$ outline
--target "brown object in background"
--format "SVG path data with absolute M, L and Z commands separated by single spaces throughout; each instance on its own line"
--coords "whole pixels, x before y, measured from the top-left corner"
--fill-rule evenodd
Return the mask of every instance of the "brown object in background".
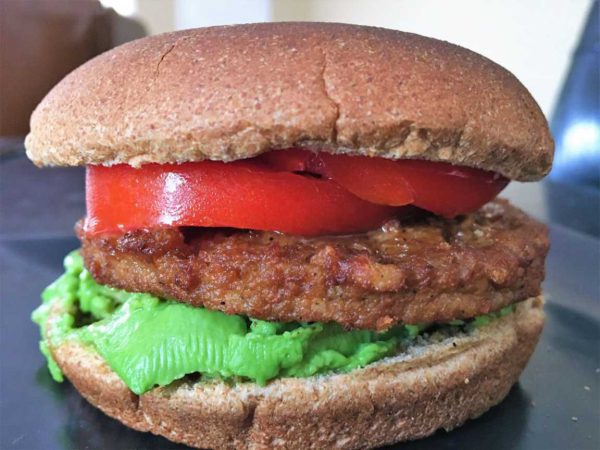
M 29 130 L 29 118 L 33 110 L 48 91 L 68 73 L 86 61 L 118 44 L 114 38 L 115 34 L 128 34 L 131 38 L 140 37 L 145 34 L 143 28 L 136 22 L 120 17 L 112 10 L 104 9 L 98 1 L 90 0 L 67 1 L 37 0 L 0 0 L 0 136 L 25 136 Z M 115 29 L 123 26 L 114 23 L 122 20 L 128 21 L 127 26 L 134 32 L 126 33 Z

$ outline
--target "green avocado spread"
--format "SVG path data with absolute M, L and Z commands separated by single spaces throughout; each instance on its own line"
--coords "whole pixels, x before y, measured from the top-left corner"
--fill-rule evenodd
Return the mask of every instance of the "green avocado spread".
M 48 349 L 65 340 L 75 339 L 92 346 L 135 394 L 141 394 L 156 386 L 164 386 L 189 374 L 198 373 L 205 379 L 215 378 L 253 381 L 263 385 L 269 380 L 280 377 L 306 377 L 333 371 L 344 372 L 361 367 L 397 352 L 400 346 L 414 340 L 428 326 L 424 325 L 402 325 L 381 333 L 365 330 L 346 330 L 334 323 L 284 323 L 264 321 L 191 306 L 170 300 L 163 300 L 148 294 L 132 293 L 96 283 L 84 266 L 77 250 L 65 257 L 65 273 L 42 292 L 42 305 L 33 312 L 32 319 L 40 326 L 42 338 L 40 349 L 47 359 L 50 372 L 55 380 L 62 381 L 63 375 Z M 513 309 L 509 307 L 496 313 L 478 317 L 470 322 L 456 321 L 449 324 L 454 327 L 481 326 Z M 45 325 L 52 309 L 53 326 L 48 331 Z

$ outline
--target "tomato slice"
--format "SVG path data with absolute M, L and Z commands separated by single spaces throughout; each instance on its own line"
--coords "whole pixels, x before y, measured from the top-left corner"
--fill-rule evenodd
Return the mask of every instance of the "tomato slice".
M 85 228 L 87 234 L 152 227 L 159 225 L 182 226 L 228 227 L 279 231 L 290 234 L 311 235 L 359 232 L 376 228 L 397 214 L 396 208 L 368 202 L 357 197 L 333 181 L 274 170 L 261 163 L 240 161 L 231 163 L 205 161 L 194 163 L 157 165 L 151 164 L 136 169 L 124 164 L 110 167 L 88 166 L 86 180 L 87 214 Z
M 414 205 L 439 215 L 451 218 L 457 215 L 475 211 L 492 199 L 508 184 L 509 180 L 496 173 L 444 163 L 435 163 L 419 160 L 390 161 L 398 164 L 398 169 L 414 193 Z
M 406 210 L 398 207 L 411 204 L 448 218 L 475 210 L 496 196 L 509 181 L 494 173 L 447 164 L 416 160 L 390 160 L 379 158 L 318 153 L 301 149 L 288 149 L 284 151 L 273 151 L 252 159 L 228 163 L 209 161 L 179 164 L 149 164 L 137 170 L 124 164 L 111 167 L 87 166 L 87 215 L 85 229 L 88 234 L 153 227 L 158 225 L 179 226 L 224 227 L 279 231 L 290 234 L 313 235 L 361 232 L 379 227 L 385 221 L 400 215 Z
M 343 155 L 333 155 L 325 153 L 316 153 L 306 150 L 295 149 L 282 151 L 272 151 L 260 156 L 258 159 L 279 170 L 314 173 L 321 175 L 333 180 L 357 196 L 369 202 L 394 206 L 401 206 L 413 203 L 414 199 L 412 191 L 401 174 L 397 170 L 396 162 L 380 158 L 354 157 Z
M 321 175 L 333 180 L 357 196 L 372 203 L 399 206 L 411 204 L 446 217 L 451 217 L 476 210 L 493 198 L 506 186 L 508 180 L 496 173 L 438 162 L 433 162 L 418 160 L 392 160 L 381 158 L 361 156 L 335 155 L 324 153 L 315 153 L 301 148 L 282 151 L 274 151 L 261 155 L 258 159 L 266 164 L 279 170 L 314 173 Z

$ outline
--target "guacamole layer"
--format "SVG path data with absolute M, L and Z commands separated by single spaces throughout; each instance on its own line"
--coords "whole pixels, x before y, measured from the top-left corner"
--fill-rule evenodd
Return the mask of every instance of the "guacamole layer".
M 145 294 L 127 292 L 96 283 L 84 266 L 77 250 L 65 257 L 65 273 L 42 292 L 42 305 L 33 312 L 32 319 L 41 327 L 40 349 L 47 359 L 50 372 L 55 380 L 62 381 L 63 376 L 49 349 L 68 339 L 76 339 L 93 347 L 134 393 L 141 394 L 157 386 L 164 386 L 189 374 L 200 374 L 203 379 L 216 378 L 255 382 L 262 385 L 273 379 L 281 377 L 306 377 L 331 372 L 345 372 L 362 367 L 398 352 L 428 328 L 427 324 L 397 326 L 383 333 L 364 330 L 346 330 L 334 323 L 285 323 L 264 321 L 237 315 L 231 315 Z M 485 325 L 497 317 L 510 313 L 514 308 L 508 307 L 496 313 L 478 317 L 470 321 L 455 321 L 445 325 L 462 331 Z M 61 311 L 50 329 L 46 330 L 48 315 Z

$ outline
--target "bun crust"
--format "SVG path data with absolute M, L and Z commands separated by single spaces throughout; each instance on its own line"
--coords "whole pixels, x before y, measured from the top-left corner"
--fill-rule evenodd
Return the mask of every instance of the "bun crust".
M 443 161 L 495 171 L 515 180 L 533 180 L 543 177 L 551 167 L 553 144 L 544 115 L 525 87 L 507 70 L 469 50 L 441 41 L 399 31 L 342 24 L 308 23 L 266 23 L 188 30 L 145 38 L 120 46 L 88 62 L 63 79 L 38 106 L 31 117 L 31 131 L 26 140 L 27 154 L 37 165 L 131 164 L 182 162 L 209 159 L 228 161 L 251 157 L 273 148 L 307 146 L 335 153 L 361 154 L 395 159 L 416 158 Z
M 201 448 L 234 449 L 283 448 L 289 449 L 326 448 L 354 449 L 374 447 L 427 436 L 442 428 L 449 430 L 482 414 L 505 397 L 520 375 L 533 351 L 543 327 L 544 317 L 541 298 L 532 298 L 518 305 L 516 311 L 471 334 L 413 348 L 406 353 L 349 373 L 300 379 L 287 378 L 273 381 L 264 388 L 250 382 L 231 385 L 221 382 L 208 383 L 185 381 L 176 382 L 164 388 L 156 388 L 141 396 L 135 396 L 93 350 L 77 342 L 66 342 L 51 350 L 62 370 L 81 394 L 91 403 L 129 427 L 165 436 L 170 440 Z M 51 315 L 48 330 L 52 327 Z

